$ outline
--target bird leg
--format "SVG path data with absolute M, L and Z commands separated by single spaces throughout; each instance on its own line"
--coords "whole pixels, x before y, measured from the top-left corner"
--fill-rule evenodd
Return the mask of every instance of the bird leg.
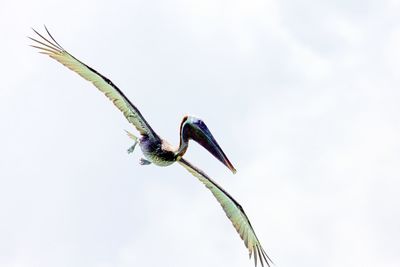
M 151 162 L 143 158 L 140 158 L 139 163 L 139 164 L 143 166 L 143 165 L 147 165 L 151 164 Z
M 127 150 L 128 153 L 132 153 L 134 150 L 137 144 L 139 139 L 133 134 L 126 130 L 125 131 L 130 138 L 134 140 L 134 144 Z M 147 165 L 151 164 L 151 162 L 143 158 L 140 158 L 139 163 L 141 165 Z
M 138 142 L 138 137 L 137 137 L 128 131 L 126 129 L 125 131 L 130 138 L 134 140 L 134 144 L 127 150 L 128 154 L 133 152 Z
M 135 142 L 132 146 L 127 149 L 128 154 L 132 153 L 134 150 L 137 144 L 137 141 L 135 141 Z

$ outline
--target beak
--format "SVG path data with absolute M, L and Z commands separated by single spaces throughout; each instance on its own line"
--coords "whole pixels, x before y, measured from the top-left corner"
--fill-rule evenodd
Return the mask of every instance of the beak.
M 211 133 L 206 125 L 203 121 L 199 119 L 192 120 L 192 129 L 188 133 L 190 139 L 192 139 L 201 145 L 206 149 L 216 158 L 232 171 L 233 174 L 235 174 L 236 170 L 231 163 Z

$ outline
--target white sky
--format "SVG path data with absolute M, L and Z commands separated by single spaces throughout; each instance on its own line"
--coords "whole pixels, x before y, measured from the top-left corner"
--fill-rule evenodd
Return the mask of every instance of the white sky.
M 399 266 L 400 262 L 400 104 L 400 1 L 267 1 L 255 0 L 223 1 L 214 0 L 176 1 L 7 1 L 3 0 L 0 10 L 1 53 L 0 122 L 0 267 L 112 267 L 151 266 L 251 266 L 246 249 L 215 199 L 196 179 L 179 166 L 164 168 L 139 165 L 140 151 L 128 156 L 126 149 L 132 144 L 122 130 L 132 128 L 114 106 L 90 84 L 57 63 L 35 52 L 26 36 L 32 35 L 31 26 L 42 32 L 45 23 L 59 42 L 74 55 L 113 80 L 140 109 L 156 131 L 171 142 L 177 144 L 179 123 L 184 114 L 192 114 L 203 118 L 238 171 L 235 176 L 198 145 L 191 145 L 186 157 L 225 187 L 244 207 L 265 249 L 278 267 L 291 266 Z

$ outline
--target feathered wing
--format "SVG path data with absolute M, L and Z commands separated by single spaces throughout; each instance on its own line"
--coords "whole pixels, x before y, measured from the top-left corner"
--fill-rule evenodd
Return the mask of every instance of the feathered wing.
M 60 46 L 51 35 L 47 29 L 45 28 L 51 40 L 47 39 L 33 29 L 33 30 L 38 36 L 40 40 L 28 37 L 35 42 L 35 45 L 30 45 L 40 50 L 40 52 L 51 57 L 78 74 L 86 80 L 91 82 L 112 101 L 117 108 L 122 112 L 129 122 L 133 124 L 142 135 L 147 135 L 153 138 L 159 138 L 144 118 L 140 112 L 130 101 L 117 86 L 114 85 L 111 80 L 110 80 L 92 68 L 77 59 Z
M 264 266 L 264 261 L 269 267 L 272 262 L 262 247 L 254 231 L 248 218 L 240 204 L 221 187 L 216 183 L 201 170 L 194 166 L 183 158 L 181 158 L 178 162 L 193 175 L 197 178 L 210 190 L 222 207 L 228 217 L 244 242 L 249 251 L 249 257 L 254 253 L 255 266 L 257 266 L 257 257 L 260 261 L 262 266 Z

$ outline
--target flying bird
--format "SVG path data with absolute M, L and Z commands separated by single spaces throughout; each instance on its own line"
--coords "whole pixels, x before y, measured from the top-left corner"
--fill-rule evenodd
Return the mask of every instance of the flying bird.
M 234 173 L 237 172 L 219 145 L 204 122 L 200 119 L 192 116 L 185 116 L 180 125 L 180 143 L 178 148 L 174 147 L 156 133 L 137 108 L 113 82 L 89 66 L 79 60 L 61 47 L 45 26 L 47 34 L 47 38 L 42 35 L 33 29 L 37 36 L 36 38 L 28 37 L 34 42 L 31 46 L 38 49 L 40 53 L 47 55 L 59 62 L 88 81 L 93 83 L 95 87 L 105 94 L 124 115 L 129 122 L 135 127 L 140 134 L 140 138 L 127 131 L 128 136 L 134 140 L 134 144 L 128 149 L 128 153 L 132 153 L 138 143 L 145 157 L 140 159 L 140 164 L 145 165 L 152 163 L 159 166 L 167 166 L 177 162 L 197 178 L 209 189 L 220 204 L 248 249 L 250 259 L 253 254 L 255 266 L 257 266 L 258 259 L 263 267 L 265 263 L 268 267 L 272 262 L 262 247 L 248 218 L 240 204 L 227 192 L 215 182 L 204 172 L 182 157 L 188 149 L 189 140 L 193 140 L 202 146 Z

